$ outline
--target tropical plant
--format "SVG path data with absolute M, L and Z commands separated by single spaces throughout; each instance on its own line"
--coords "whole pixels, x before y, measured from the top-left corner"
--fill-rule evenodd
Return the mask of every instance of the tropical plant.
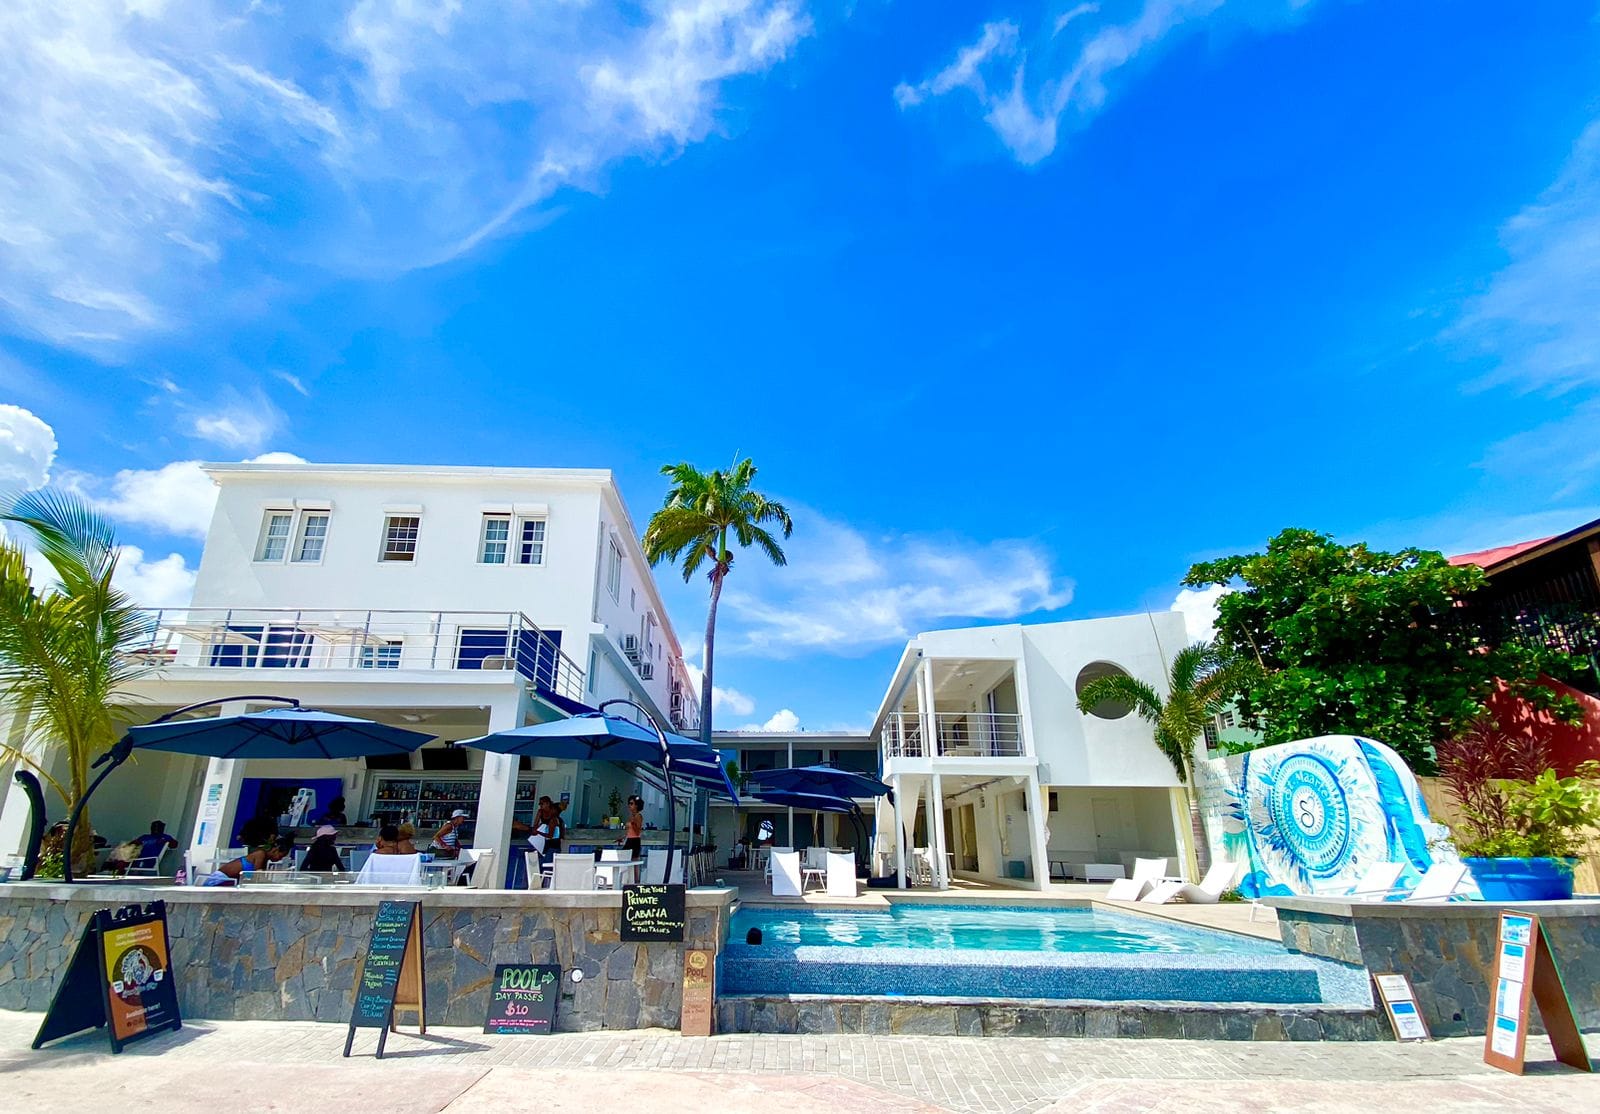
M 742 548 L 756 547 L 775 565 L 784 566 L 787 560 L 776 536 L 766 528 L 770 523 L 779 526 L 785 539 L 792 534 L 792 521 L 786 507 L 751 488 L 758 469 L 748 457 L 724 471 L 703 472 L 686 462 L 665 466 L 660 470 L 672 483 L 661 508 L 652 516 L 643 538 L 643 549 L 652 566 L 665 561 L 679 562 L 686 583 L 709 562 L 710 599 L 705 632 L 700 721 L 702 740 L 711 745 L 715 628 L 722 586 L 735 561 L 730 539 Z
M 1435 769 L 1433 747 L 1479 718 L 1499 683 L 1563 721 L 1576 715 L 1576 703 L 1537 684 L 1541 672 L 1567 673 L 1570 663 L 1562 653 L 1516 640 L 1486 641 L 1461 604 L 1487 582 L 1478 567 L 1453 565 L 1439 552 L 1416 549 L 1383 552 L 1304 529 L 1285 529 L 1269 541 L 1265 552 L 1232 556 L 1193 565 L 1183 583 L 1191 587 L 1235 586 L 1218 602 L 1217 642 L 1228 653 L 1257 662 L 1261 669 L 1239 700 L 1242 713 L 1263 719 L 1267 744 L 1338 733 L 1368 734 L 1394 748 L 1419 775 Z
M 1440 776 L 1451 796 L 1461 805 L 1464 831 L 1456 833 L 1455 846 L 1464 857 L 1565 858 L 1580 854 L 1600 826 L 1600 763 L 1592 760 L 1578 766 L 1571 777 L 1559 778 L 1551 765 L 1549 744 L 1542 740 L 1504 732 L 1490 719 L 1481 719 L 1437 748 Z
M 1186 794 L 1197 872 L 1209 869 L 1209 853 L 1193 779 L 1193 750 L 1207 723 L 1253 681 L 1256 669 L 1252 662 L 1230 656 L 1212 642 L 1199 641 L 1177 652 L 1169 669 L 1168 694 L 1165 699 L 1147 682 L 1123 673 L 1101 676 L 1085 686 L 1078 699 L 1079 710 L 1086 712 L 1106 702 L 1130 707 L 1152 726 L 1155 744 L 1171 764 Z
M 126 685 L 151 669 L 122 652 L 149 632 L 148 618 L 113 583 L 119 556 L 111 526 L 83 501 L 69 494 L 41 489 L 0 500 L 0 522 L 21 526 L 55 576 L 55 583 L 41 589 L 32 582 L 23 545 L 10 537 L 0 543 L 0 703 L 23 731 L 20 748 L 0 744 L 0 755 L 31 766 L 71 809 L 85 793 L 93 760 L 116 742 L 123 730 Z M 93 858 L 92 830 L 86 815 L 76 830 L 71 859 L 87 870 Z M 40 749 L 60 752 L 65 769 L 59 777 L 32 753 Z

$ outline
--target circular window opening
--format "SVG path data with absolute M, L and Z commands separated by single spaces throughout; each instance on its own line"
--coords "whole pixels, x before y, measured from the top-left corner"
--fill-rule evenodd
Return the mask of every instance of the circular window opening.
M 1126 670 L 1112 663 L 1100 661 L 1091 663 L 1080 670 L 1075 683 L 1075 691 L 1080 700 L 1088 687 L 1095 681 L 1111 676 L 1129 676 Z M 1108 720 L 1122 719 L 1134 709 L 1130 703 L 1117 700 L 1104 700 L 1088 709 L 1089 714 L 1098 718 Z

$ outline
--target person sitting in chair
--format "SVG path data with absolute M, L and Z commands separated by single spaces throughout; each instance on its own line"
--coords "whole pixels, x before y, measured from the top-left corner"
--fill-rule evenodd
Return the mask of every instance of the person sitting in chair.
M 176 848 L 179 844 L 174 838 L 166 834 L 164 821 L 156 820 L 151 823 L 149 834 L 135 837 L 119 847 L 119 854 L 107 861 L 106 868 L 119 873 L 136 864 L 142 867 L 155 868 L 162 853 L 169 847 Z
M 316 829 L 315 838 L 308 848 L 300 867 L 302 871 L 320 873 L 343 873 L 346 869 L 335 844 L 339 830 L 331 824 L 325 824 Z
M 202 882 L 202 886 L 236 886 L 242 877 L 266 869 L 268 864 L 280 862 L 291 855 L 294 849 L 293 839 L 289 837 L 279 837 L 272 844 L 256 848 L 240 858 L 224 863 Z

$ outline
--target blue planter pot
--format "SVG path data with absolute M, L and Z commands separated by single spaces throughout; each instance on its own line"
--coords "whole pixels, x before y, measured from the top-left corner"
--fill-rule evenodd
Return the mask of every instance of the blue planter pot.
M 1464 858 L 1485 901 L 1510 902 L 1550 900 L 1567 900 L 1573 896 L 1573 873 L 1578 860 L 1567 858 Z

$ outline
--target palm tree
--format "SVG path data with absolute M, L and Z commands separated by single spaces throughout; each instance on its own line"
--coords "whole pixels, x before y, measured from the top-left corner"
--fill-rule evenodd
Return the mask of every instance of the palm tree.
M 1107 702 L 1130 706 L 1154 728 L 1154 742 L 1173 766 L 1187 797 L 1196 871 L 1209 870 L 1209 853 L 1193 781 L 1193 750 L 1207 723 L 1244 689 L 1257 667 L 1251 662 L 1230 658 L 1212 642 L 1200 641 L 1181 649 L 1173 658 L 1168 681 L 1169 696 L 1164 700 L 1150 684 L 1123 673 L 1100 677 L 1086 685 L 1077 702 L 1083 712 Z
M 722 585 L 733 565 L 734 553 L 729 547 L 730 537 L 743 549 L 753 545 L 777 566 L 786 565 L 786 555 L 766 523 L 780 525 L 784 539 L 791 535 L 792 523 L 786 507 L 751 488 L 757 469 L 748 457 L 724 471 L 703 472 L 686 462 L 665 466 L 660 471 L 672 481 L 662 507 L 650 519 L 643 540 L 644 552 L 653 566 L 667 560 L 680 563 L 686 583 L 709 561 L 710 601 L 705 632 L 700 721 L 702 741 L 711 744 L 715 626 Z
M 127 683 L 150 670 L 122 652 L 149 632 L 148 620 L 126 595 L 112 585 L 119 555 L 110 524 L 73 495 L 43 490 L 0 499 L 0 522 L 22 526 L 54 573 L 57 583 L 39 590 L 31 580 L 22 545 L 9 538 L 0 543 L 0 707 L 25 724 L 25 737 L 64 752 L 67 772 L 59 778 L 23 750 L 0 744 L 0 755 L 30 765 L 55 789 L 70 810 L 86 789 L 92 761 L 116 742 L 122 731 L 121 707 Z M 87 871 L 92 854 L 92 826 L 82 822 L 76 832 L 73 861 Z

